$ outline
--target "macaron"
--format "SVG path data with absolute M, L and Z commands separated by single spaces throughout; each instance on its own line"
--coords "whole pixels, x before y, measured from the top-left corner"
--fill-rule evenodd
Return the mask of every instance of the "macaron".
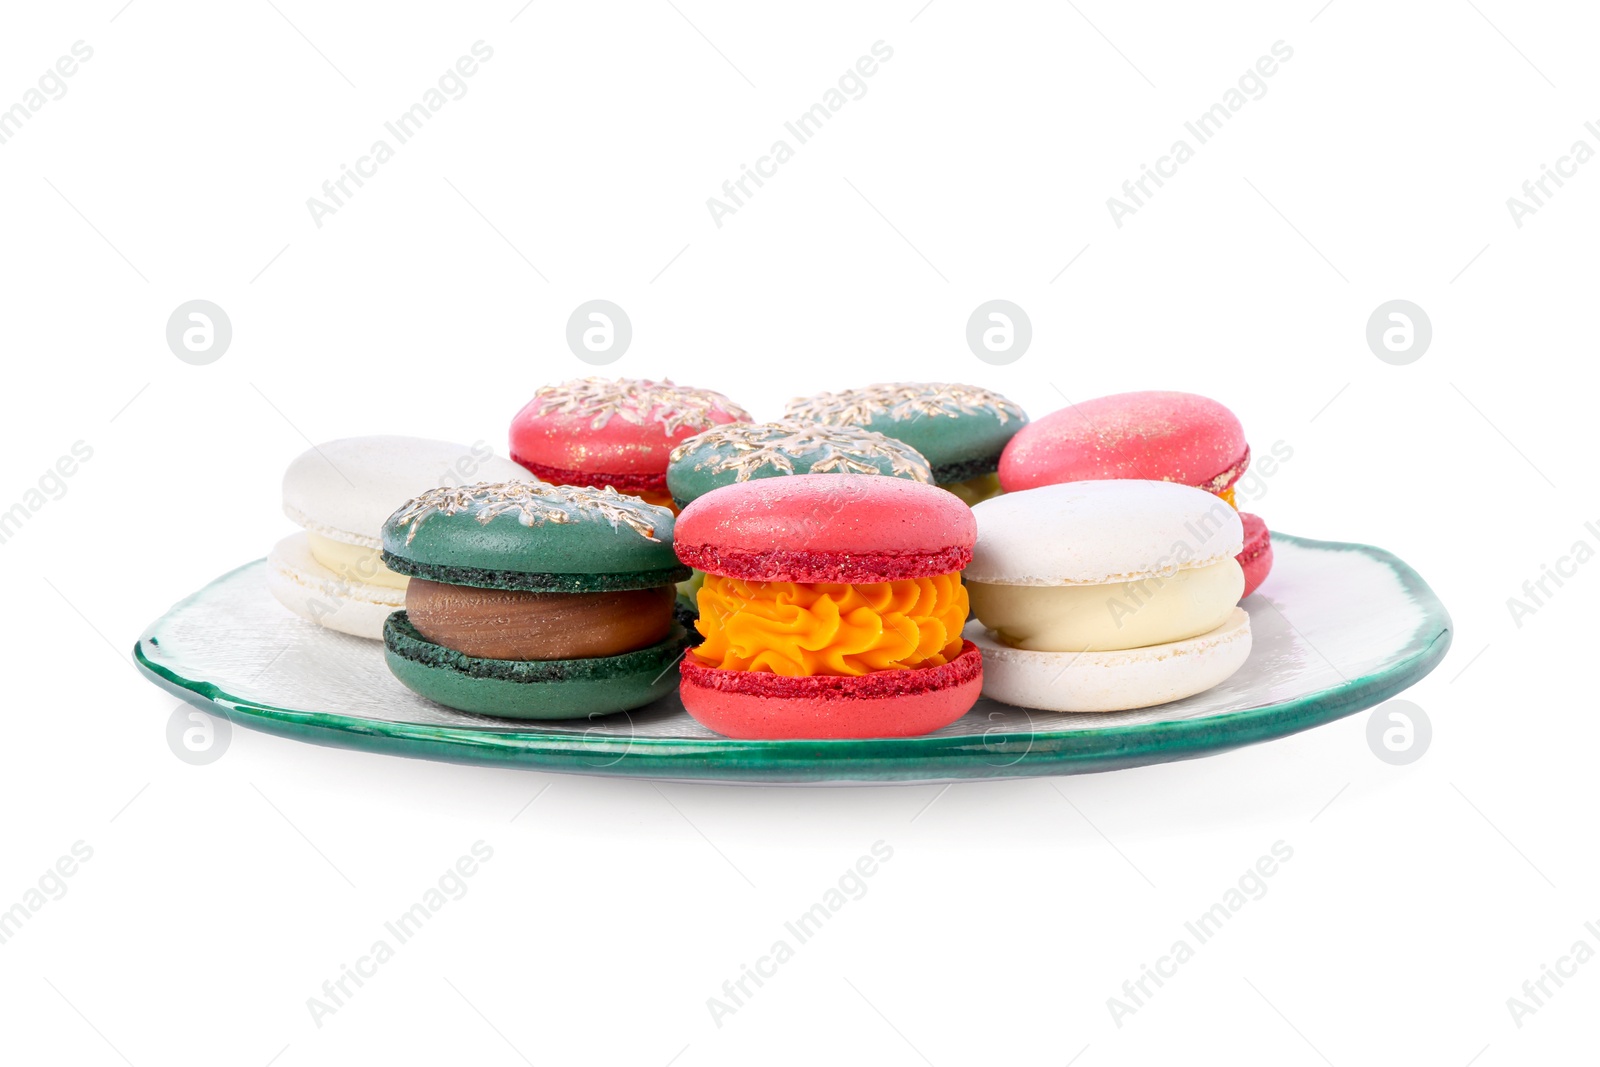
M 901 440 L 916 449 L 931 465 L 935 482 L 971 504 L 1000 492 L 1000 483 L 996 475 L 1001 455 L 1007 444 L 1029 421 L 1020 406 L 997 393 L 971 385 L 942 383 L 882 383 L 835 393 L 826 392 L 788 402 L 785 418 L 834 426 L 857 426 Z
M 672 499 L 681 508 L 711 490 L 737 482 L 808 473 L 837 473 L 896 477 L 926 483 L 934 482 L 929 462 L 914 448 L 900 440 L 854 426 L 832 426 L 788 420 L 763 423 L 732 423 L 708 430 L 682 441 L 670 454 L 666 480 Z
M 1019 432 L 1004 451 L 999 468 L 1000 485 L 1008 492 L 1067 482 L 1103 479 L 1144 479 L 1168 481 L 1207 490 L 1235 506 L 1234 486 L 1249 467 L 1251 455 L 1243 427 L 1232 411 L 1215 400 L 1189 393 L 1169 391 L 1144 391 L 1111 395 L 1079 403 L 1044 416 Z M 1255 584 L 1247 584 L 1246 594 L 1253 592 L 1271 566 L 1270 537 L 1263 523 L 1258 530 L 1267 547 L 1253 555 Z
M 688 637 L 673 615 L 674 584 L 689 574 L 672 553 L 673 513 L 611 489 L 505 482 L 430 490 L 408 501 L 382 525 L 383 560 L 390 569 L 411 578 L 403 609 L 391 615 L 383 628 L 387 663 L 401 683 L 426 698 L 458 710 L 517 719 L 564 719 L 611 713 L 643 706 L 670 692 L 676 682 L 674 668 Z
M 984 652 L 985 696 L 1022 707 L 1065 712 L 1097 712 L 1136 709 L 1188 697 L 1222 683 L 1246 661 L 1251 645 L 1249 615 L 1237 606 L 1246 580 L 1236 557 L 1242 551 L 1243 529 L 1238 513 L 1211 493 L 1171 482 L 1121 480 L 1071 482 L 1008 493 L 974 507 L 978 538 L 965 575 L 975 618 L 965 635 Z
M 698 595 L 701 644 L 684 657 L 679 695 L 691 717 L 715 732 L 738 739 L 822 739 L 915 736 L 949 725 L 972 707 L 982 691 L 983 663 L 976 646 L 960 636 L 969 608 L 960 572 L 970 558 L 976 529 L 971 510 L 952 494 L 913 480 L 880 476 L 813 473 L 739 482 L 710 491 L 685 507 L 675 527 L 678 559 L 707 573 Z
M 661 381 L 589 377 L 540 388 L 513 419 L 510 430 L 510 457 L 544 481 L 551 483 L 613 488 L 655 504 L 670 505 L 666 479 L 670 453 L 682 440 L 718 425 L 750 421 L 749 414 L 720 393 Z
M 1243 547 L 1237 558 L 1243 571 L 1245 583 L 1241 597 L 1248 597 L 1260 587 L 1270 572 L 1273 561 L 1273 554 L 1270 533 L 1264 521 L 1254 514 L 1240 512 L 1243 530 Z
M 381 640 L 385 618 L 402 605 L 408 579 L 385 568 L 380 557 L 382 524 L 400 503 L 432 487 L 488 480 L 534 480 L 525 469 L 494 453 L 486 444 L 465 445 L 407 436 L 369 436 L 329 441 L 309 449 L 291 462 L 282 479 L 283 510 L 303 531 L 280 540 L 268 555 L 268 588 L 291 611 L 322 626 L 359 637 Z

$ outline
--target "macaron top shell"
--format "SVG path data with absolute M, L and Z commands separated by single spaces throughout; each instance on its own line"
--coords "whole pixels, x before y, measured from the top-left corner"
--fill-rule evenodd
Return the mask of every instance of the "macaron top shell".
M 932 484 L 932 471 L 926 459 L 906 442 L 861 428 L 784 420 L 765 423 L 734 423 L 710 429 L 685 440 L 672 451 L 667 474 L 668 489 L 676 501 L 685 504 L 720 486 L 756 479 L 811 473 L 841 473 L 890 476 Z
M 664 489 L 669 454 L 677 442 L 720 424 L 751 421 L 748 413 L 718 392 L 675 385 L 670 380 L 660 381 L 590 377 L 540 388 L 512 421 L 510 436 L 511 458 L 537 473 L 554 471 L 595 476 L 593 482 L 615 482 L 625 489 Z
M 931 576 L 961 570 L 969 561 L 977 529 L 971 510 L 953 495 L 934 486 L 904 479 L 850 474 L 807 474 L 737 483 L 711 491 L 690 504 L 677 519 L 675 534 L 677 556 L 685 563 L 712 573 L 755 581 L 871 583 Z
M 1209 398 L 1183 392 L 1147 391 L 1111 395 L 1076 404 L 1047 415 L 1021 430 L 1006 448 L 998 469 L 1002 486 L 1008 492 L 1064 482 L 1101 479 L 1145 479 L 1170 481 L 1220 492 L 1232 485 L 1249 465 L 1249 450 L 1241 423 L 1228 408 Z
M 997 393 L 971 385 L 944 383 L 900 383 L 877 384 L 835 393 L 826 392 L 790 401 L 785 410 L 785 418 L 834 426 L 857 426 L 894 437 L 912 446 L 928 460 L 939 483 L 954 481 L 994 472 L 995 462 L 1009 441 L 1028 421 L 1020 406 Z
M 571 582 L 544 582 L 548 576 L 615 576 L 623 582 L 599 582 L 605 588 L 648 588 L 688 577 L 672 551 L 674 521 L 670 509 L 652 505 L 610 489 L 509 482 L 430 490 L 407 502 L 383 524 L 384 562 L 397 572 L 457 584 L 496 588 L 571 589 Z
M 964 575 L 968 581 L 1000 585 L 1057 586 L 1126 582 L 1150 576 L 1169 576 L 1180 569 L 1199 568 L 1233 558 L 1242 549 L 1243 529 L 1238 513 L 1215 495 L 1184 485 L 1158 481 L 1117 480 L 1072 482 L 1019 491 L 981 502 L 973 510 L 979 529 L 973 557 Z
M 483 443 L 472 446 L 410 436 L 380 435 L 328 441 L 305 451 L 288 465 L 282 483 L 284 513 L 295 523 L 326 538 L 373 549 L 381 547 L 380 533 L 386 519 L 402 502 L 433 487 L 449 484 L 462 485 L 482 481 L 535 481 L 526 469 L 494 453 Z

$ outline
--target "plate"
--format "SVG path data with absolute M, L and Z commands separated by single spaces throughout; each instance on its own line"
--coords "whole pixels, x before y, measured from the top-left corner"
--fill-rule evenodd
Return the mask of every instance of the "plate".
M 1074 714 L 1031 711 L 984 699 L 959 721 L 929 736 L 895 739 L 807 741 L 735 741 L 713 734 L 688 718 L 675 694 L 636 712 L 565 722 L 516 722 L 451 711 L 411 693 L 387 671 L 381 644 L 324 629 L 286 611 L 267 591 L 265 561 L 255 561 L 221 577 L 173 607 L 147 630 L 133 652 L 138 667 L 159 686 L 231 722 L 306 741 L 421 758 L 575 773 L 681 780 L 768 783 L 928 782 L 1095 772 L 1197 757 L 1292 734 L 1371 707 L 1411 686 L 1435 667 L 1450 647 L 1451 622 L 1443 605 L 1413 568 L 1382 548 L 1272 534 L 1276 564 L 1266 584 L 1242 604 L 1252 616 L 1253 648 L 1245 666 L 1220 686 L 1188 699 L 1133 712 Z

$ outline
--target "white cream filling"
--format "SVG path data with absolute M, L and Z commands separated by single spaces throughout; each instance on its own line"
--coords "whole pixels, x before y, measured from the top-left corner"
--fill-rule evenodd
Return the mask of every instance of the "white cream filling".
M 338 541 L 308 530 L 310 552 L 316 561 L 346 580 L 400 590 L 407 589 L 408 578 L 392 571 L 383 564 L 380 550 Z
M 1055 586 L 1024 586 L 966 582 L 972 607 L 979 620 L 1005 644 L 1018 649 L 1053 652 L 1116 651 L 1181 641 L 1209 632 L 1226 621 L 1240 599 L 1244 585 L 1243 569 L 1231 558 L 1202 567 L 1180 570 L 1166 577 L 1152 575 L 1135 581 L 1107 584 Z

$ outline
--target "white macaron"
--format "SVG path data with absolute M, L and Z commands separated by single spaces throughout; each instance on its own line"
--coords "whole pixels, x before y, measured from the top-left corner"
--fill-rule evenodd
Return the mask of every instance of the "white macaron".
M 281 540 L 268 555 L 268 588 L 289 610 L 324 627 L 379 641 L 386 616 L 403 608 L 407 580 L 382 564 L 380 535 L 384 520 L 408 500 L 432 488 L 481 482 L 539 481 L 520 465 L 498 456 L 483 442 L 471 446 L 407 436 L 374 436 L 336 440 L 316 446 L 297 457 L 285 472 L 282 485 L 284 514 L 304 529 Z
M 964 574 L 975 617 L 964 634 L 984 651 L 984 695 L 1004 702 L 1042 710 L 1085 712 L 1129 710 L 1181 699 L 1220 684 L 1243 664 L 1251 647 L 1249 616 L 1237 606 L 1245 580 L 1235 556 L 1242 550 L 1243 532 L 1238 513 L 1219 497 L 1198 489 L 1170 482 L 1121 480 L 1072 482 L 1010 493 L 975 506 L 978 534 L 972 561 Z

